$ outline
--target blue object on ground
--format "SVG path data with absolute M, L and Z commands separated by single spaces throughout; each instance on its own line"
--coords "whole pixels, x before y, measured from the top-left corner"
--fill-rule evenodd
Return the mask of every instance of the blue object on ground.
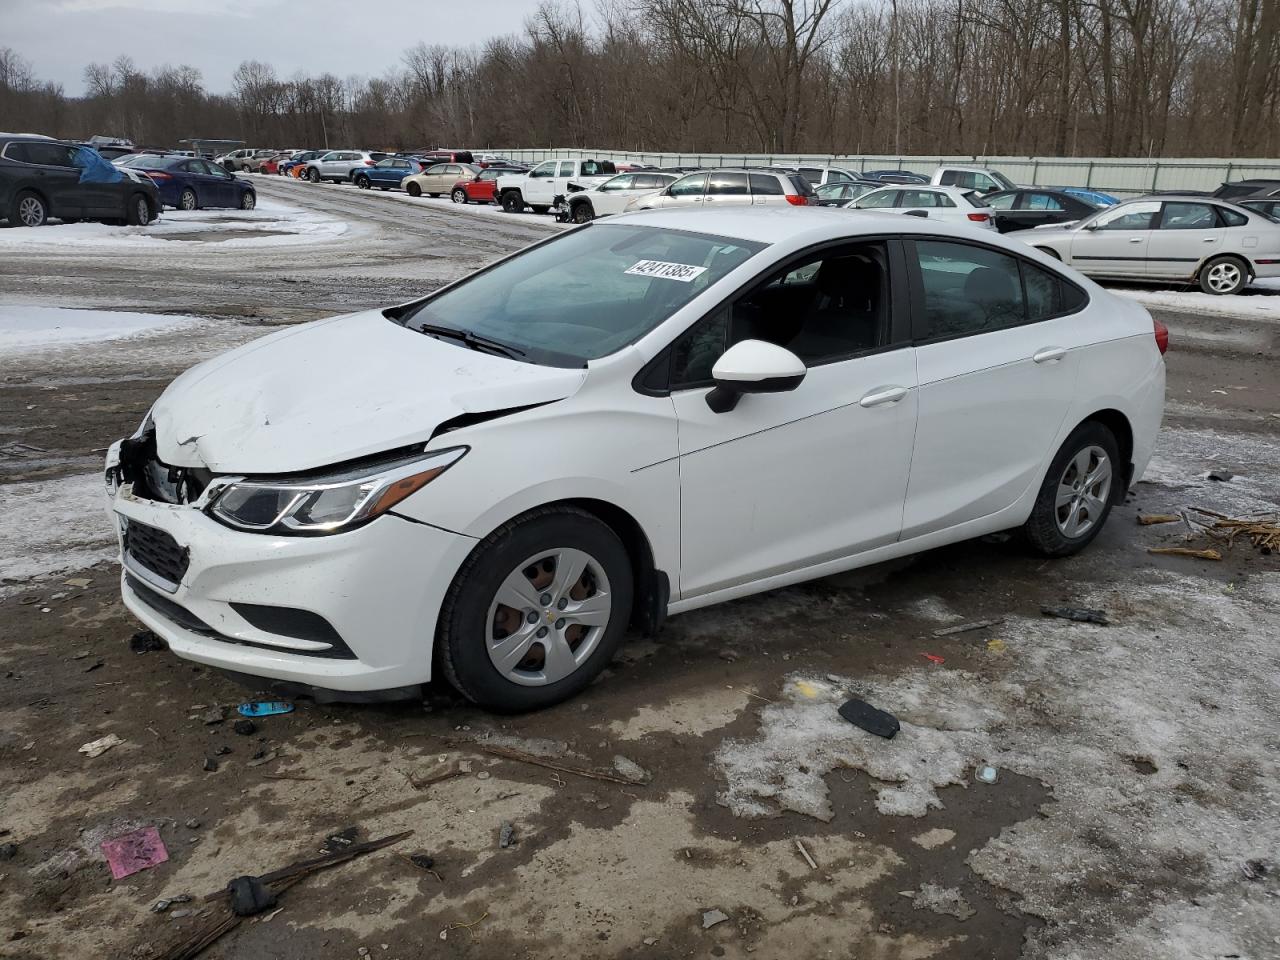
M 291 713 L 294 708 L 293 704 L 280 701 L 258 701 L 243 703 L 237 709 L 241 715 L 247 717 L 259 717 Z

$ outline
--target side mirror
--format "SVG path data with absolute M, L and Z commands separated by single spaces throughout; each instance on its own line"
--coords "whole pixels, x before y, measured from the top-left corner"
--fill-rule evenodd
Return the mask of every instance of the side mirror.
M 770 393 L 785 392 L 795 389 L 805 377 L 807 370 L 802 360 L 785 348 L 760 340 L 744 340 L 730 347 L 713 366 L 712 375 L 716 385 L 707 395 L 706 400 L 711 410 L 716 413 L 726 413 L 736 406 L 741 395 L 747 393 Z
M 1094 223 L 1090 223 L 1083 225 L 1082 229 L 1089 231 L 1095 231 L 1101 228 L 1099 226 L 1096 222 Z

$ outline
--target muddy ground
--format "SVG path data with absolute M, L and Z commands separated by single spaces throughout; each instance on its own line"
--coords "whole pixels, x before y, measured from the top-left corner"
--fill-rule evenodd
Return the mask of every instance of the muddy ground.
M 995 537 L 673 618 L 655 640 L 632 638 L 603 678 L 577 700 L 532 716 L 496 717 L 471 709 L 439 683 L 424 702 L 370 707 L 299 702 L 293 714 L 261 720 L 251 736 L 234 733 L 231 710 L 253 691 L 162 651 L 130 652 L 135 625 L 120 604 L 96 473 L 103 447 L 133 429 L 165 382 L 191 363 L 281 324 L 401 300 L 548 232 L 546 221 L 467 214 L 337 187 L 263 181 L 259 194 L 349 224 L 347 234 L 318 242 L 211 235 L 134 249 L 125 244 L 0 255 L 0 302 L 197 314 L 204 322 L 151 336 L 0 356 L 0 845 L 0 925 L 0 958 L 150 957 L 209 922 L 214 908 L 199 901 L 238 874 L 258 874 L 316 853 L 327 835 L 354 826 L 362 840 L 412 829 L 404 842 L 305 881 L 282 895 L 280 911 L 243 924 L 203 954 L 211 958 L 448 957 L 1090 958 L 1280 957 L 1280 560 L 1237 543 L 1219 563 L 1148 555 L 1148 546 L 1182 543 L 1179 526 L 1137 526 L 1136 515 L 1196 506 L 1232 515 L 1280 509 L 1280 315 L 1242 319 L 1158 312 L 1173 329 L 1166 424 L 1150 472 L 1088 552 L 1060 563 L 1030 559 L 1012 538 Z M 169 862 L 113 882 L 98 848 L 102 840 L 148 824 L 159 828 Z M 893 741 L 876 740 L 838 720 L 835 707 L 853 693 L 897 714 L 904 728 Z M 518 748 L 561 766 L 611 774 L 641 766 L 640 783 L 598 779 L 489 755 L 491 746 Z M 1106 608 L 1107 627 L 1042 617 L 1042 604 Z M 78 747 L 113 732 L 125 742 L 91 760 Z M 1002 621 L 984 629 L 938 636 L 937 631 L 978 619 Z M 197 899 L 155 914 L 152 904 L 180 893 Z M 434 874 L 399 855 L 432 855 Z M 1235 473 L 1226 484 L 1204 479 L 1211 467 Z M 990 765 L 997 782 L 976 781 L 974 768 Z M 500 847 L 502 824 L 512 824 L 515 843 Z

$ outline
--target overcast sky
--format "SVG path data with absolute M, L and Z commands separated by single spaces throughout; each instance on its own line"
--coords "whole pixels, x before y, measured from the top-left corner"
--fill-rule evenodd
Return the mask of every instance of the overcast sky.
M 126 53 L 144 70 L 166 63 L 191 65 L 201 70 L 208 90 L 227 93 L 234 69 L 242 60 L 257 59 L 273 65 L 284 78 L 300 70 L 310 73 L 330 72 L 342 78 L 352 74 L 379 76 L 399 64 L 401 51 L 419 42 L 470 45 L 495 35 L 519 32 L 527 15 L 537 6 L 537 0 L 487 0 L 482 4 L 459 4 L 450 0 L 0 0 L 0 46 L 10 46 L 33 64 L 37 78 L 61 83 L 69 95 L 83 94 L 83 68 L 89 62 L 109 62 Z

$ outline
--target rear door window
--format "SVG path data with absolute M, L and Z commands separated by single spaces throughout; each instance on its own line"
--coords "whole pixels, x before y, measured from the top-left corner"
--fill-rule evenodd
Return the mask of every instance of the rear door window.
M 811 183 L 803 176 L 799 174 L 788 175 L 788 180 L 795 189 L 797 194 L 807 197 L 816 197 L 816 193 Z
M 1026 199 L 1025 208 L 1034 210 L 1051 211 L 1062 211 L 1066 208 L 1059 199 L 1049 194 L 1043 193 L 1029 193 L 1024 195 Z
M 931 191 L 919 190 L 904 190 L 901 194 L 901 199 L 898 206 L 907 207 L 940 207 L 939 199 L 941 195 Z
M 749 175 L 750 189 L 753 195 L 768 195 L 779 196 L 784 195 L 784 191 L 777 176 L 769 174 L 753 174 Z
M 575 175 L 575 165 L 573 161 L 561 161 L 559 164 L 559 169 L 558 176 L 563 177 L 571 177 Z
M 858 208 L 876 209 L 881 208 L 894 208 L 898 206 L 897 201 L 902 192 L 898 190 L 886 190 L 879 192 L 873 192 L 865 195 L 857 201 Z
M 934 340 L 981 334 L 1024 324 L 1027 316 L 1017 258 L 990 249 L 956 242 L 923 240 L 914 243 L 924 294 L 924 309 L 927 327 L 926 339 Z
M 1163 207 L 1159 228 L 1163 230 L 1204 230 L 1219 227 L 1214 205 L 1190 202 L 1166 202 Z

